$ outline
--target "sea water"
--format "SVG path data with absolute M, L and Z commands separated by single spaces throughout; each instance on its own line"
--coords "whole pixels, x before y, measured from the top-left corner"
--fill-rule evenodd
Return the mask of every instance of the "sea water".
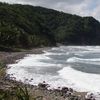
M 54 88 L 66 86 L 74 89 L 81 92 L 92 92 L 96 93 L 99 92 L 100 94 L 100 46 L 60 46 L 62 47 L 57 47 L 44 51 L 44 53 L 40 54 L 31 54 L 27 55 L 22 59 L 18 60 L 15 64 L 12 64 L 8 65 L 9 69 L 7 70 L 7 74 L 10 74 L 12 78 L 13 77 L 18 81 L 27 82 L 30 84 L 36 85 L 39 83 L 44 81 L 48 83 L 51 87 L 52 88 Z M 98 99 L 99 100 L 100 98 Z

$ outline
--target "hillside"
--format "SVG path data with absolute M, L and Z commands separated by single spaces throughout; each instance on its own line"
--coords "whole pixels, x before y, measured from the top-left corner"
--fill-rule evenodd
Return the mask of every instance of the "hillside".
M 29 48 L 34 47 L 49 46 L 53 46 L 57 44 L 55 43 L 62 43 L 68 45 L 100 45 L 100 22 L 95 19 L 92 17 L 82 17 L 75 15 L 73 15 L 57 11 L 54 10 L 41 7 L 36 7 L 28 5 L 12 4 L 14 5 L 4 3 L 0 3 L 0 49 L 5 48 L 5 49 L 9 47 L 10 48 Z

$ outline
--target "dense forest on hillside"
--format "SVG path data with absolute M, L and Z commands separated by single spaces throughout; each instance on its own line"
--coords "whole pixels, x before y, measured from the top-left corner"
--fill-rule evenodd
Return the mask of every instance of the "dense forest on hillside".
M 13 5 L 4 3 L 0 3 L 0 48 L 27 48 L 34 47 L 49 46 L 53 46 L 57 44 L 58 43 L 62 43 L 68 45 L 99 45 L 100 43 L 100 22 L 95 19 L 92 17 L 82 17 L 75 15 L 73 15 L 57 11 L 54 10 L 41 7 L 36 7 L 28 5 L 14 4 Z

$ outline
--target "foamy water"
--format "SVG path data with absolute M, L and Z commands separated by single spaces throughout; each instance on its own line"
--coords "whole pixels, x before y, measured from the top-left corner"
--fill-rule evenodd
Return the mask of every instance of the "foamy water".
M 11 74 L 11 77 L 15 77 L 17 81 L 27 82 L 31 84 L 36 85 L 41 82 L 46 81 L 49 85 L 50 83 L 51 88 L 63 87 L 64 86 L 70 87 L 78 91 L 85 92 L 91 92 L 96 93 L 97 96 L 98 98 L 95 100 L 100 100 L 100 96 L 98 95 L 97 94 L 97 92 L 100 92 L 100 47 L 98 46 L 60 46 L 62 47 L 54 48 L 46 51 L 45 50 L 43 54 L 34 54 L 28 55 L 22 59 L 16 62 L 18 63 L 14 64 L 11 64 L 7 66 L 10 67 L 7 71 L 7 74 Z M 28 80 L 28 81 L 26 80 L 27 78 Z

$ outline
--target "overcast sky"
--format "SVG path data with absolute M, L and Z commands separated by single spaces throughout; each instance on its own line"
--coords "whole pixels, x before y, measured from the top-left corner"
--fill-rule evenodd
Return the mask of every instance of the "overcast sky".
M 0 1 L 12 3 L 17 3 L 26 4 L 30 4 L 36 6 L 41 6 L 54 9 L 69 13 L 75 14 L 83 16 L 92 16 L 99 20 L 100 22 L 100 0 L 0 0 Z

